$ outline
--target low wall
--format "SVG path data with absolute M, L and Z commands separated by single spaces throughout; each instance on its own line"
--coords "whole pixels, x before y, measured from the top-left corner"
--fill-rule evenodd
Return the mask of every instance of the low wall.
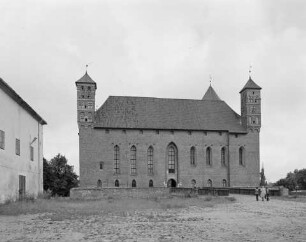
M 120 188 L 74 188 L 70 190 L 70 197 L 74 199 L 106 199 L 111 197 L 114 198 L 140 198 L 163 197 L 168 197 L 170 192 L 170 188 L 135 188 L 122 188 L 118 187 Z

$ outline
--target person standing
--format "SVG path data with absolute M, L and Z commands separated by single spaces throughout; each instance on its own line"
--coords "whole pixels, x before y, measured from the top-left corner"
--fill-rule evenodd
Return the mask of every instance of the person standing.
M 259 191 L 258 187 L 256 187 L 255 190 L 256 201 L 258 201 Z
M 260 197 L 261 195 L 262 201 L 264 201 L 266 194 L 266 190 L 264 186 L 262 186 L 260 190 L 261 190 Z
M 268 202 L 270 199 L 270 190 L 267 186 L 266 191 L 266 198 Z

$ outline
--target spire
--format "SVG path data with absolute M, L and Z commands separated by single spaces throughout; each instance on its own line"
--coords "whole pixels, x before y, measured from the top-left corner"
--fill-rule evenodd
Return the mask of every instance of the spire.
M 97 87 L 96 82 L 94 82 L 92 78 L 88 75 L 87 70 L 87 66 L 89 65 L 86 65 L 86 71 L 83 77 L 81 77 L 77 82 L 76 80 L 76 84 L 94 84 L 95 86 L 96 89 Z
M 221 101 L 221 100 L 217 94 L 216 93 L 212 86 L 210 85 L 202 99 L 203 100 L 217 101 Z
M 240 92 L 240 93 L 246 89 L 256 89 L 261 90 L 262 88 L 255 83 L 251 78 L 251 76 L 249 76 L 249 79 L 245 85 Z

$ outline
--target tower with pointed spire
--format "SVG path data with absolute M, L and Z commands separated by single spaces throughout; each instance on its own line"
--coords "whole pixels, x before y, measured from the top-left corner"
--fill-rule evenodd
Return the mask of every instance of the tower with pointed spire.
M 241 96 L 241 115 L 242 125 L 248 130 L 253 130 L 251 131 L 257 130 L 258 132 L 260 131 L 261 123 L 261 87 L 256 84 L 249 75 L 249 79 L 245 85 L 240 92 Z
M 80 125 L 88 126 L 92 125 L 94 121 L 95 107 L 95 94 L 97 87 L 96 82 L 93 81 L 86 71 L 86 72 L 83 77 L 76 81 L 77 93 L 77 118 L 79 127 L 80 129 Z

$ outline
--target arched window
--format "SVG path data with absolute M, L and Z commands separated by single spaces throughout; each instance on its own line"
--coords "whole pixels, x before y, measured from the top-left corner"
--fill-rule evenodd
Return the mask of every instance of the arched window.
M 194 189 L 196 186 L 196 181 L 197 180 L 193 179 L 191 181 L 191 185 Z
M 114 147 L 114 173 L 116 174 L 120 174 L 120 150 L 118 145 L 117 145 L 115 146 Z
M 197 165 L 196 164 L 196 150 L 194 146 L 192 148 L 191 146 L 190 153 L 190 164 L 193 166 Z
M 97 187 L 102 187 L 102 181 L 99 179 L 97 182 Z
M 221 166 L 226 166 L 226 162 L 225 153 L 226 149 L 225 151 L 225 147 L 222 147 L 221 152 Z
M 226 179 L 223 179 L 222 184 L 223 187 L 227 187 L 227 183 Z
M 211 159 L 212 159 L 211 149 L 209 146 L 206 150 L 206 164 L 210 166 L 212 165 Z
M 244 166 L 244 149 L 245 148 L 241 147 L 239 149 L 239 164 L 242 166 Z
M 115 187 L 119 187 L 119 181 L 117 180 L 115 180 Z
M 212 180 L 210 179 L 208 179 L 207 183 L 208 187 L 212 187 Z
M 150 146 L 147 151 L 147 162 L 148 170 L 148 174 L 152 175 L 153 173 L 153 148 L 154 147 Z
M 131 169 L 131 173 L 132 175 L 136 175 L 136 147 L 134 146 L 132 146 L 130 150 L 131 154 L 130 152 L 130 159 Z
M 134 178 L 132 181 L 132 187 L 134 187 L 135 189 L 136 185 L 136 180 Z
M 177 156 L 176 147 L 172 144 L 170 144 L 168 148 L 168 155 L 167 153 L 168 161 L 168 173 L 175 173 L 176 158 Z
M 153 187 L 153 181 L 152 178 L 149 182 L 149 187 Z

